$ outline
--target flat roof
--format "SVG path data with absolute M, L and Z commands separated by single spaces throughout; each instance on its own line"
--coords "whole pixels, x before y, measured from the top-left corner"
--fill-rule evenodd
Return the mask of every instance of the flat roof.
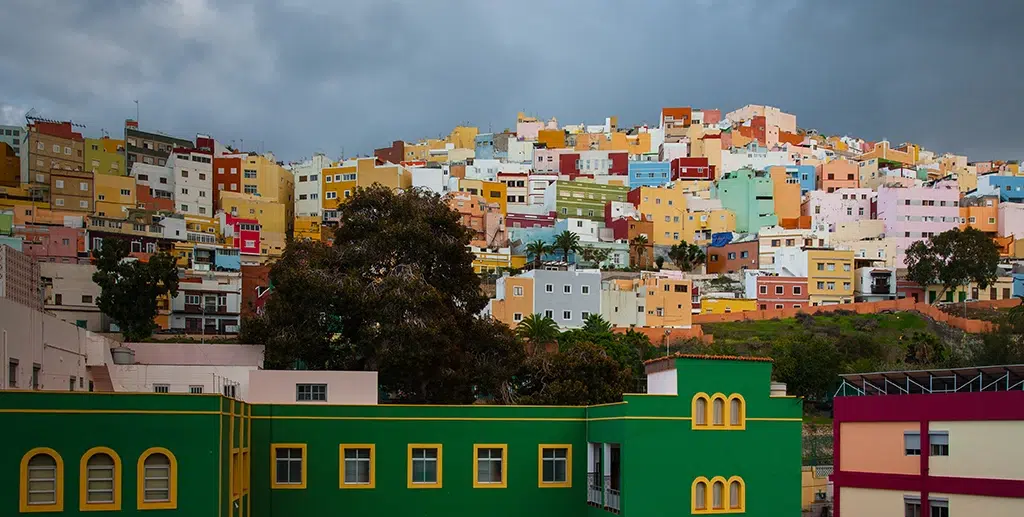
M 967 392 L 1024 390 L 1024 364 L 953 368 L 944 368 L 845 374 L 840 375 L 843 381 L 843 385 L 837 394 L 851 395 L 851 388 L 858 395 Z

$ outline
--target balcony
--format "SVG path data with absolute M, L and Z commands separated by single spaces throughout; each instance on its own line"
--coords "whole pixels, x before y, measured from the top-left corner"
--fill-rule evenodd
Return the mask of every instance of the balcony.
M 870 290 L 871 294 L 891 294 L 891 285 L 887 282 L 883 283 L 877 282 L 871 284 Z

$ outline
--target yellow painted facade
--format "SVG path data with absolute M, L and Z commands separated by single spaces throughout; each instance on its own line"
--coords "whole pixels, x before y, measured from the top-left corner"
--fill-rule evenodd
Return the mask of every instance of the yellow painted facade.
M 95 174 L 94 179 L 94 205 L 96 215 L 107 217 L 119 217 L 126 214 L 129 209 L 136 208 L 136 181 L 134 177 L 105 174 Z
M 453 144 L 456 149 L 468 149 L 475 150 L 475 137 L 479 134 L 479 130 L 477 127 L 465 126 L 456 126 L 449 135 L 448 141 Z
M 240 218 L 251 218 L 259 221 L 261 228 L 260 235 L 261 247 L 261 254 L 266 256 L 277 257 L 282 255 L 285 247 L 287 232 L 293 220 L 286 217 L 285 204 L 273 199 L 269 199 L 249 194 L 222 191 L 219 199 L 217 208 Z
M 653 244 L 670 246 L 686 239 L 684 224 L 687 217 L 686 205 L 687 197 L 684 191 L 676 188 L 658 187 L 639 187 L 639 196 L 638 211 L 653 222 Z
M 263 198 L 279 201 L 284 208 L 289 228 L 294 216 L 294 177 L 292 173 L 274 161 L 272 155 L 248 155 L 243 164 L 242 193 L 257 194 Z M 255 170 L 255 178 L 247 177 L 252 175 Z
M 405 161 L 427 161 L 430 157 L 430 150 L 443 149 L 446 147 L 446 141 L 438 139 L 428 139 L 413 143 L 405 142 Z
M 322 169 L 321 194 L 321 201 L 324 210 L 336 210 L 339 205 L 354 194 L 357 186 L 357 168 L 354 163 L 350 165 L 345 165 L 327 168 Z
M 818 494 L 827 493 L 828 485 L 828 476 L 819 476 L 815 475 L 815 468 L 810 466 L 803 466 L 801 474 L 802 484 L 802 492 L 801 497 L 802 509 L 807 510 L 811 507 L 814 502 L 818 500 Z
M 459 191 L 466 192 L 483 197 L 487 203 L 495 203 L 499 205 L 502 216 L 507 215 L 507 186 L 505 183 L 484 181 L 483 180 L 459 179 Z
M 106 138 L 96 139 L 86 138 L 84 149 L 84 169 L 98 175 L 128 175 L 125 165 L 124 146 L 124 140 L 118 140 Z
M 566 148 L 566 139 L 565 132 L 561 129 L 542 129 L 538 131 L 537 140 L 537 144 L 546 146 L 549 149 Z
M 726 209 L 714 209 L 712 210 L 688 211 L 684 219 L 683 226 L 682 240 L 691 244 L 704 245 L 710 243 L 710 234 L 735 231 L 736 225 L 736 217 L 734 212 Z
M 475 273 L 494 272 L 498 270 L 522 269 L 527 264 L 527 257 L 524 255 L 513 255 L 507 247 L 497 252 L 478 249 L 474 250 L 474 259 L 472 265 Z
M 722 314 L 757 310 L 757 299 L 727 298 L 702 298 L 700 303 L 701 307 L 701 314 Z
M 692 281 L 688 279 L 649 277 L 644 279 L 642 288 L 647 290 L 645 303 L 647 312 L 646 319 L 646 325 L 650 327 L 674 327 L 689 328 L 692 323 Z
M 820 305 L 846 303 L 852 303 L 854 299 L 854 282 L 855 272 L 853 266 L 854 252 L 850 250 L 814 249 L 807 251 L 808 269 L 808 289 L 809 299 L 812 305 Z
M 519 276 L 513 277 L 504 277 L 504 293 L 497 293 L 496 298 L 490 301 L 491 314 L 494 319 L 502 322 L 514 329 L 522 319 L 533 313 L 534 301 L 534 289 L 535 283 L 533 278 Z
M 304 240 L 320 241 L 322 236 L 322 222 L 320 217 L 307 216 L 296 217 L 294 225 L 294 237 L 295 241 Z

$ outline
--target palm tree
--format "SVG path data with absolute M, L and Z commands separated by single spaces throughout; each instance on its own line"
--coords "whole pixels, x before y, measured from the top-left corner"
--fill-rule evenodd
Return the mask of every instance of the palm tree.
M 572 232 L 566 230 L 555 236 L 553 248 L 562 251 L 565 263 L 569 261 L 569 254 L 572 252 L 577 252 L 581 250 L 579 236 Z
M 691 271 L 695 267 L 705 262 L 705 252 L 698 246 L 694 244 L 688 244 L 685 242 L 681 242 L 672 246 L 668 252 L 668 256 L 680 271 L 687 272 Z
M 585 320 L 582 329 L 587 332 L 594 333 L 610 333 L 612 329 L 611 324 L 599 314 L 594 313 L 587 316 Z
M 526 248 L 527 254 L 533 257 L 534 268 L 540 267 L 543 255 L 552 251 L 551 247 L 541 240 L 536 240 L 536 241 L 529 243 Z
M 649 242 L 647 236 L 643 234 L 639 234 L 631 240 L 631 246 L 638 257 L 639 267 L 642 268 L 645 260 L 648 242 Z
M 552 318 L 535 313 L 527 316 L 516 326 L 515 331 L 520 338 L 525 340 L 530 344 L 530 348 L 534 350 L 542 349 L 547 345 L 556 341 L 560 333 L 557 325 Z

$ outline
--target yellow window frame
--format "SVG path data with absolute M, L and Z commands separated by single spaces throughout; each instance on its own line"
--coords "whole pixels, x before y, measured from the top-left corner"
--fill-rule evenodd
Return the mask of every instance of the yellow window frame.
M 375 478 L 376 470 L 375 463 L 376 459 L 375 444 L 339 444 L 339 488 L 344 489 L 371 489 L 375 488 Z M 359 449 L 368 449 L 370 454 L 369 463 L 369 483 L 346 483 L 345 478 L 345 454 L 346 450 L 356 450 Z
M 538 444 L 538 487 L 543 488 L 571 488 L 572 484 L 572 444 Z M 544 482 L 543 477 L 543 465 L 544 461 L 543 454 L 545 450 L 556 450 L 559 449 L 566 449 L 566 477 L 564 482 Z
M 443 487 L 443 445 L 439 443 L 430 444 L 418 443 L 409 443 L 407 449 L 407 488 L 412 489 L 438 489 Z M 413 474 L 413 449 L 435 449 L 437 452 L 437 481 L 434 483 L 418 482 L 414 482 L 412 478 Z
M 490 489 L 500 489 L 507 488 L 508 480 L 508 444 L 474 444 L 473 453 L 473 468 L 472 472 L 473 488 Z M 502 450 L 501 474 L 501 483 L 480 482 L 478 476 L 478 465 L 479 451 L 482 449 L 498 449 Z
M 735 393 L 728 395 L 721 393 L 708 394 L 703 392 L 696 393 L 691 402 L 691 430 L 720 431 L 741 431 L 746 429 L 746 415 L 747 405 L 745 399 L 741 394 Z M 723 405 L 722 414 L 722 424 L 718 425 L 713 423 L 714 411 L 714 404 L 716 400 L 721 400 Z M 731 409 L 733 401 L 737 401 L 741 404 L 739 424 L 734 426 L 731 422 Z M 705 405 L 704 416 L 704 424 L 698 424 L 698 409 L 697 404 L 699 400 L 703 400 Z
M 250 449 L 247 447 L 242 449 L 242 457 L 241 461 L 242 469 L 242 494 L 245 495 L 249 494 L 250 490 L 250 474 L 251 470 L 250 459 Z
M 702 430 L 710 428 L 711 412 L 711 397 L 706 393 L 700 392 L 695 394 L 691 403 L 691 429 L 696 430 Z M 698 409 L 697 404 L 699 400 L 704 400 L 704 406 L 703 413 L 704 415 L 703 424 L 699 424 L 697 416 L 699 412 Z
M 151 447 L 142 453 L 139 458 L 137 464 L 137 508 L 141 510 L 146 509 L 176 509 L 178 500 L 177 495 L 177 477 L 178 471 L 176 458 L 172 452 L 165 448 L 159 447 Z M 147 458 L 154 454 L 162 454 L 169 459 L 169 471 L 168 488 L 169 500 L 160 502 L 145 502 L 145 462 Z
M 712 513 L 711 506 L 711 498 L 710 494 L 711 486 L 708 478 L 701 476 L 694 480 L 691 486 L 691 514 L 699 514 Z M 704 486 L 704 503 L 703 508 L 697 508 L 697 488 L 702 482 Z
M 738 476 L 731 476 L 726 483 L 725 505 L 728 513 L 745 513 L 745 497 L 746 493 L 744 480 Z M 732 508 L 730 503 L 731 501 L 731 487 L 734 482 L 738 482 L 740 491 L 739 495 L 738 508 Z
M 29 450 L 22 458 L 20 467 L 19 508 L 20 513 L 53 512 L 62 512 L 64 499 L 64 466 L 62 458 L 54 449 L 45 447 L 39 447 Z M 36 455 L 46 455 L 51 457 L 56 465 L 55 494 L 55 501 L 51 504 L 40 504 L 30 505 L 28 501 L 28 469 L 29 463 Z
M 240 449 L 236 447 L 231 449 L 231 453 L 229 465 L 229 477 L 231 489 L 231 501 L 237 501 L 241 496 L 242 489 L 241 484 Z M 302 460 L 306 460 L 304 456 Z
M 736 430 L 745 430 L 746 418 L 746 412 L 747 406 L 744 397 L 740 394 L 732 394 L 728 397 L 726 407 L 727 413 L 725 421 L 727 429 Z M 739 424 L 734 426 L 731 419 L 732 413 L 732 406 L 735 400 L 740 403 Z
M 271 489 L 306 489 L 308 480 L 307 475 L 307 471 L 309 458 L 307 452 L 307 444 L 303 443 L 272 443 L 270 446 L 270 457 L 271 467 L 270 471 L 271 477 Z M 277 483 L 277 469 L 276 452 L 280 449 L 300 449 L 302 457 L 302 467 L 301 476 L 302 478 L 300 483 Z
M 79 511 L 120 511 L 122 498 L 122 463 L 118 454 L 113 450 L 107 447 L 100 446 L 89 449 L 82 457 L 80 461 L 80 497 L 79 499 L 80 505 Z M 113 501 L 109 503 L 89 503 L 87 500 L 87 488 L 88 490 L 87 468 L 88 460 L 93 456 L 101 453 L 109 455 L 112 459 L 114 463 L 113 470 Z

